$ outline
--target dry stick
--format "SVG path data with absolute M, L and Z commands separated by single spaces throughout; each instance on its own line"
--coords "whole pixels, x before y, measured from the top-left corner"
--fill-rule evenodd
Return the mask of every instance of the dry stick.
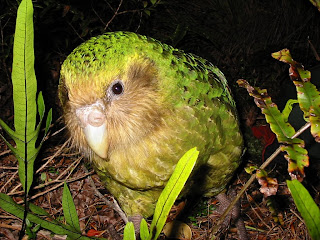
M 38 173 L 50 163 L 62 150 L 70 141 L 72 139 L 68 139 L 60 148 L 55 154 L 48 159 L 46 163 L 41 166 L 36 172 L 37 173 Z M 21 184 L 20 182 L 17 186 L 12 189 L 8 195 L 14 195 L 16 191 L 21 185 Z
M 255 174 L 253 174 L 249 179 L 246 184 L 245 184 L 226 210 L 224 212 L 221 216 L 214 228 L 213 227 L 209 235 L 213 235 L 216 231 L 217 232 L 219 227 L 222 223 L 225 218 L 229 213 L 232 209 L 236 203 L 241 198 L 244 193 L 256 178 Z M 263 169 L 268 166 L 281 151 L 281 146 L 279 146 L 271 156 L 261 165 L 259 169 Z M 298 136 L 303 132 L 311 126 L 310 122 L 308 122 L 295 133 L 291 138 L 292 139 Z M 215 236 L 211 236 L 211 240 L 213 240 Z
M 0 152 L 0 156 L 4 155 L 11 152 L 11 150 L 8 150 L 4 151 L 1 153 Z
M 317 61 L 320 61 L 320 58 L 315 48 L 310 39 L 308 39 L 308 42 L 315 57 Z
M 58 134 L 64 130 L 65 128 L 66 130 L 66 126 L 63 127 L 52 134 L 51 133 L 51 137 L 52 137 Z M 57 122 L 59 120 L 58 118 Z M 53 127 L 53 124 L 52 125 Z
M 60 184 L 58 186 L 62 185 L 60 183 L 69 180 L 59 180 L 71 169 L 69 168 L 73 168 L 65 178 L 65 179 L 69 178 L 72 173 L 75 168 L 76 170 L 77 164 L 78 166 L 82 159 L 82 157 L 80 157 L 70 165 L 68 166 L 66 170 L 65 170 L 55 179 L 50 182 L 43 184 L 37 185 L 39 186 L 34 187 L 34 189 L 38 189 L 51 184 L 58 183 Z M 23 193 L 25 191 L 21 191 L 15 192 L 17 191 L 12 191 L 6 195 L 15 195 Z M 44 193 L 40 193 L 35 195 L 34 196 L 42 195 Z M 54 190 L 56 188 L 54 187 L 50 189 Z M 46 193 L 47 191 L 43 192 Z M 30 198 L 33 199 L 33 198 L 34 197 Z
M 305 222 L 304 221 L 299 215 L 300 214 L 298 214 L 294 211 L 291 209 L 290 210 L 301 222 Z
M 37 170 L 36 173 L 38 173 L 52 161 L 62 150 L 70 141 L 71 139 L 69 138 L 60 148 L 52 157 L 50 157 L 48 161 Z M 16 171 L 12 177 L 6 182 L 5 186 L 2 187 L 0 191 L 1 193 L 2 191 L 6 185 L 10 183 L 15 175 L 17 175 L 18 171 Z M 11 194 L 13 195 L 17 189 L 21 186 L 21 183 L 18 184 L 18 185 L 13 188 L 9 194 Z M 11 150 L 7 150 L 2 153 L 0 153 L 0 156 L 11 152 Z M 52 136 L 53 136 L 58 133 L 62 131 L 65 127 L 63 127 L 63 128 L 52 134 Z M 60 119 L 59 117 L 58 121 Z M 51 127 L 53 125 L 52 123 Z
M 116 200 L 115 200 L 113 196 L 113 202 L 110 201 L 106 199 L 102 193 L 98 190 L 92 178 L 90 176 L 88 179 L 95 192 L 104 202 L 106 204 L 113 208 L 120 216 L 124 221 L 126 224 L 128 221 L 128 219 L 126 215 L 122 210 Z M 86 173 L 88 172 L 88 170 L 83 164 L 83 168 Z
M 64 184 L 65 182 L 68 183 L 75 182 L 85 178 L 90 175 L 94 173 L 94 171 L 91 171 L 81 176 L 67 180 L 61 180 L 58 182 L 56 182 L 57 184 L 51 188 L 37 194 L 32 196 L 29 200 L 32 200 L 47 193 L 52 191 L 58 188 Z M 16 203 L 20 204 L 23 203 L 23 200 L 22 200 Z
M 123 2 L 123 0 L 120 0 L 118 7 L 114 13 L 114 14 L 105 26 L 104 29 L 105 31 L 107 29 L 109 25 L 118 14 L 120 8 Z
M 15 230 L 21 230 L 21 225 L 9 225 L 4 223 L 0 223 L 0 228 L 5 228 Z
M 36 172 L 37 173 L 38 173 L 43 169 L 57 156 L 61 153 L 64 148 L 71 140 L 71 138 L 70 138 L 58 149 L 60 150 L 56 151 L 56 153 L 48 159 L 46 163 L 41 166 Z
M 0 190 L 0 192 L 4 191 L 5 187 L 15 178 L 18 173 L 18 171 L 16 171 L 10 178 L 3 186 Z
M 0 169 L 11 170 L 18 170 L 18 167 L 12 167 L 0 166 Z
M 70 177 L 73 172 L 80 163 L 83 158 L 82 156 L 80 157 L 63 171 L 57 178 L 56 180 L 58 180 L 68 173 L 69 174 L 65 177 L 66 179 Z M 70 172 L 68 171 L 72 168 L 73 168 Z

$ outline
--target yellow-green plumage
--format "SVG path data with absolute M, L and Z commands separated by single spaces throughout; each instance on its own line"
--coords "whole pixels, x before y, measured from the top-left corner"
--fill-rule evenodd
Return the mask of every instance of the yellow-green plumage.
M 116 197 L 124 211 L 130 216 L 140 214 L 146 217 L 152 215 L 158 197 L 172 173 L 177 162 L 186 151 L 196 146 L 200 152 L 199 158 L 192 177 L 184 188 L 184 193 L 212 196 L 220 192 L 228 182 L 239 163 L 242 152 L 242 137 L 239 129 L 234 100 L 231 96 L 224 76 L 217 68 L 205 60 L 193 55 L 185 53 L 147 37 L 127 32 L 116 32 L 105 34 L 91 39 L 78 47 L 68 56 L 62 66 L 59 93 L 64 110 L 66 123 L 75 146 L 90 157 L 94 167 L 110 192 Z M 99 136 L 102 130 L 101 141 L 97 140 L 91 130 Z

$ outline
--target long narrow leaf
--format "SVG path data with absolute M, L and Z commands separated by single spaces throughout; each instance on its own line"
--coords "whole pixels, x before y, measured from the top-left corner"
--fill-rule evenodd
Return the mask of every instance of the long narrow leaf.
M 31 223 L 39 224 L 44 228 L 49 230 L 56 234 L 62 235 L 66 235 L 71 239 L 88 240 L 92 239 L 82 235 L 69 226 L 65 225 L 54 220 L 50 221 L 44 220 L 42 217 L 35 214 L 27 213 L 27 217 Z M 0 207 L 6 211 L 22 219 L 24 214 L 24 210 L 23 206 L 19 205 L 12 200 L 12 198 L 4 194 L 0 193 Z M 34 211 L 41 214 L 42 216 L 42 214 L 46 216 L 45 211 L 41 211 L 40 208 L 30 203 L 30 209 L 36 210 Z M 102 238 L 99 239 L 103 240 Z
M 292 195 L 295 203 L 304 220 L 310 235 L 314 240 L 319 239 L 320 239 L 320 212 L 319 208 L 312 198 L 309 193 L 305 188 L 300 182 L 296 180 L 291 180 L 293 181 L 287 181 L 288 188 L 289 188 Z
M 62 200 L 62 205 L 65 219 L 66 219 L 67 224 L 68 224 L 73 228 L 80 233 L 81 232 L 80 227 L 79 221 L 75 205 L 74 204 L 72 196 L 66 183 L 64 183 L 64 186 Z
M 36 117 L 36 98 L 37 86 L 34 68 L 34 45 L 33 16 L 33 8 L 31 0 L 23 0 L 19 6 L 17 14 L 13 53 L 13 61 L 12 74 L 13 90 L 14 112 L 14 124 L 16 136 L 21 140 L 14 139 L 16 142 L 16 148 L 18 153 L 19 169 L 19 176 L 23 186 L 25 186 L 25 164 L 27 164 L 28 172 L 33 173 L 33 163 L 37 155 L 37 151 L 35 145 L 37 138 L 35 131 Z M 33 178 L 33 174 L 28 174 L 26 193 L 29 191 Z
M 14 42 L 13 55 L 12 77 L 13 89 L 14 113 L 14 126 L 15 130 L 10 129 L 1 119 L 0 124 L 3 128 L 15 142 L 16 146 L 14 148 L 1 134 L 1 136 L 18 159 L 19 166 L 18 170 L 20 179 L 27 195 L 33 180 L 33 165 L 40 148 L 42 145 L 43 139 L 38 147 L 35 146 L 40 130 L 41 123 L 44 116 L 45 108 L 42 95 L 40 92 L 36 102 L 37 86 L 34 68 L 34 64 L 33 9 L 32 0 L 23 0 L 20 4 L 18 9 Z M 50 109 L 47 119 L 45 133 L 46 135 L 51 122 L 52 114 Z M 37 102 L 40 120 L 36 128 L 37 110 Z
M 150 228 L 150 232 L 149 239 L 157 239 L 164 225 L 171 208 L 180 193 L 186 182 L 194 167 L 199 154 L 196 148 L 193 148 L 186 152 L 183 156 L 179 161 L 175 168 L 175 169 L 166 186 L 162 192 L 157 202 L 152 222 Z
M 147 223 L 145 219 L 142 219 L 141 223 L 140 224 L 140 236 L 141 240 L 147 240 L 149 236 L 149 232 Z
M 124 236 L 123 240 L 134 240 L 136 239 L 135 235 L 135 231 L 134 226 L 132 222 L 128 222 L 125 227 L 124 232 Z

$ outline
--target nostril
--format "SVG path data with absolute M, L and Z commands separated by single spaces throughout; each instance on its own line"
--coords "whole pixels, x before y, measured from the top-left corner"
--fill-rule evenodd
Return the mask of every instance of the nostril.
M 102 125 L 105 121 L 105 116 L 101 111 L 97 110 L 92 110 L 88 115 L 88 124 L 92 125 L 90 126 L 98 127 Z
M 106 117 L 104 113 L 105 112 L 105 108 L 101 100 L 99 100 L 93 104 L 80 107 L 76 109 L 76 117 L 77 115 L 79 121 L 79 125 L 83 128 L 87 127 L 88 124 L 92 126 L 93 127 L 100 127 L 103 123 L 104 125 Z

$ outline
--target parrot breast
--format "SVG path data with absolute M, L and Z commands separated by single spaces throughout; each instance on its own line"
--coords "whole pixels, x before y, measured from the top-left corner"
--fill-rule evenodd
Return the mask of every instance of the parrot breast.
M 184 189 L 184 194 L 202 194 L 209 196 L 219 193 L 227 184 L 239 163 L 243 148 L 242 136 L 240 132 L 235 105 L 223 74 L 214 66 L 202 58 L 180 51 L 151 38 L 128 32 L 115 32 L 102 35 L 91 39 L 76 48 L 67 58 L 62 65 L 59 89 L 59 95 L 64 112 L 64 118 L 75 148 L 88 156 L 107 189 L 116 197 L 124 211 L 130 216 L 137 214 L 147 217 L 153 214 L 155 204 L 161 192 L 171 175 L 178 161 L 187 150 L 197 147 L 200 152 L 199 158 L 191 178 Z

